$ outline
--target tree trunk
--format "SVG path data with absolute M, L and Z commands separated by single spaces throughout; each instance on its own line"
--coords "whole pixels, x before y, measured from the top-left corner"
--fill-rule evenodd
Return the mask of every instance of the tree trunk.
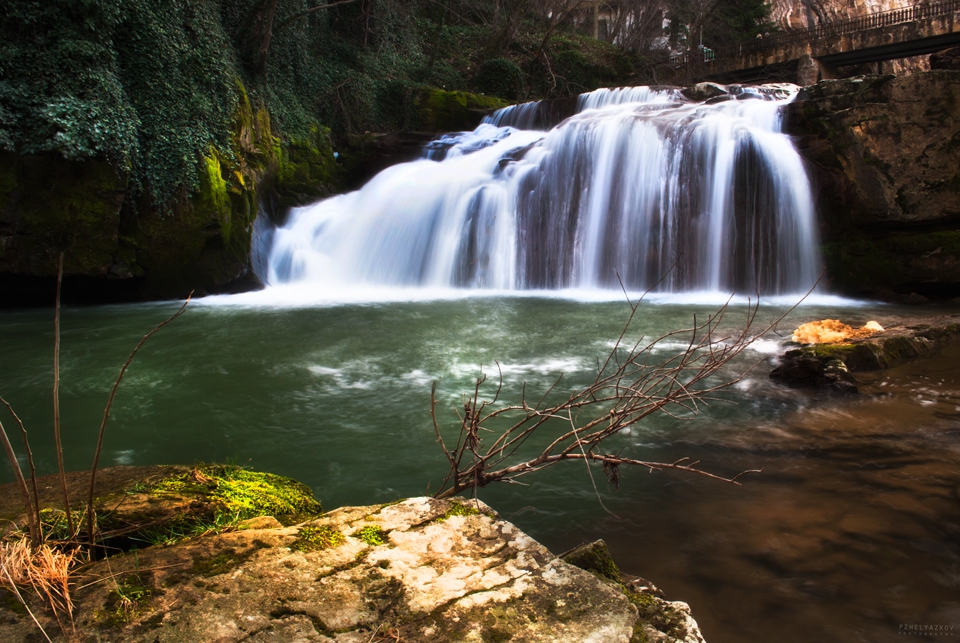
M 258 76 L 265 76 L 267 56 L 272 36 L 273 26 L 273 21 L 275 16 L 277 0 L 267 0 L 266 11 L 266 15 L 263 20 L 261 33 L 262 35 L 258 58 L 257 73 Z

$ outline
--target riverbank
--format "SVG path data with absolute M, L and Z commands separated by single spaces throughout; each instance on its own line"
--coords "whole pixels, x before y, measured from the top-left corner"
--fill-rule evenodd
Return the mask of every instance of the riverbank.
M 601 540 L 558 558 L 478 500 L 415 498 L 362 507 L 343 507 L 324 514 L 298 483 L 281 477 L 218 466 L 192 467 L 120 467 L 103 470 L 96 505 L 101 520 L 113 527 L 111 556 L 79 567 L 71 577 L 76 635 L 86 641 L 334 641 L 345 643 L 380 641 L 543 641 L 615 643 L 649 641 L 702 643 L 702 638 L 686 604 L 666 601 L 656 587 L 640 578 L 621 575 Z M 0 638 L 6 641 L 27 641 L 38 629 L 16 597 L 6 588 L 0 601 Z M 223 517 L 224 503 L 266 499 L 277 517 L 264 515 L 233 521 Z M 56 640 L 57 622 L 26 586 L 20 592 L 45 631 Z M 14 485 L 0 486 L 0 512 L 17 522 Z M 38 479 L 44 509 L 58 510 L 50 495 L 58 488 L 54 475 Z M 71 474 L 72 485 L 82 486 L 86 474 Z

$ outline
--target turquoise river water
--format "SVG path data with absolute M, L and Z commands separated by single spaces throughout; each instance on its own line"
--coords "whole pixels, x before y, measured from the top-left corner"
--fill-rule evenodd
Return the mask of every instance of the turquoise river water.
M 481 498 L 557 553 L 588 539 L 605 538 L 624 571 L 650 578 L 673 599 L 689 601 L 708 641 L 901 641 L 908 625 L 960 626 L 960 356 L 956 351 L 864 378 L 864 396 L 841 399 L 784 389 L 768 381 L 769 359 L 779 352 L 782 338 L 771 334 L 744 353 L 730 373 L 762 363 L 725 397 L 692 419 L 655 418 L 618 437 L 616 447 L 640 459 L 671 460 L 687 455 L 720 475 L 763 467 L 738 487 L 691 475 L 624 471 L 619 491 L 607 487 L 595 471 L 606 511 L 599 503 L 583 464 L 562 465 L 526 480 L 531 485 L 481 489 Z M 429 415 L 430 382 L 438 381 L 440 420 L 449 432 L 457 427 L 452 407 L 470 387 L 481 365 L 490 374 L 502 369 L 505 400 L 516 401 L 524 381 L 529 392 L 542 391 L 563 372 L 562 391 L 589 383 L 597 358 L 605 355 L 627 316 L 625 301 L 529 296 L 446 297 L 434 300 L 290 306 L 261 305 L 255 296 L 200 300 L 145 346 L 122 383 L 106 438 L 104 465 L 230 461 L 296 478 L 311 486 L 326 508 L 388 501 L 437 489 L 446 465 L 434 438 Z M 65 457 L 69 469 L 88 468 L 103 406 L 118 369 L 141 336 L 177 307 L 173 303 L 64 309 L 61 393 Z M 13 404 L 28 425 L 41 474 L 56 470 L 51 436 L 52 310 L 36 309 L 0 313 L 0 393 Z M 672 299 L 642 305 L 632 333 L 655 336 L 715 311 L 717 306 Z M 914 311 L 826 299 L 800 308 L 782 327 L 785 335 L 800 321 L 839 316 L 853 324 Z M 731 330 L 743 322 L 745 307 L 734 305 L 723 325 Z M 769 304 L 757 316 L 763 323 L 783 307 Z M 655 356 L 672 356 L 680 344 L 669 343 Z

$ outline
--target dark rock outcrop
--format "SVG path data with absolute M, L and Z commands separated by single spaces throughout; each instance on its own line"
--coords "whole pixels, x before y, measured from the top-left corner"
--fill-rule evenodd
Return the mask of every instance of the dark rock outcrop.
M 770 373 L 770 377 L 788 386 L 799 388 L 819 388 L 852 394 L 859 392 L 854 373 L 887 369 L 917 358 L 929 355 L 945 346 L 960 342 L 960 315 L 922 320 L 884 320 L 884 330 L 870 336 L 841 343 L 809 345 L 787 351 L 779 360 L 779 365 Z
M 786 107 L 785 129 L 796 138 L 797 145 L 812 170 L 829 283 L 833 289 L 849 294 L 894 298 L 914 294 L 914 298 L 949 299 L 960 296 L 960 71 L 940 70 L 905 76 L 873 76 L 823 81 L 803 90 L 796 101 Z
M 960 70 L 960 47 L 953 48 L 938 52 L 930 55 L 930 65 L 931 69 Z
M 792 387 L 803 388 L 815 388 L 826 389 L 845 394 L 855 394 L 859 393 L 856 381 L 843 361 L 838 359 L 831 359 L 824 362 L 811 352 L 800 350 L 789 351 L 783 356 L 781 364 L 770 373 L 770 377 Z

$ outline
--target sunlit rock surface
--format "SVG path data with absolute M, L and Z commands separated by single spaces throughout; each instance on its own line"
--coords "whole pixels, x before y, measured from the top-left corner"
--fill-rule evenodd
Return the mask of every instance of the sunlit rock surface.
M 194 641 L 298 641 L 323 642 L 417 641 L 421 642 L 476 641 L 628 643 L 632 641 L 701 642 L 702 638 L 686 604 L 664 601 L 653 586 L 629 579 L 613 581 L 563 561 L 477 501 L 413 498 L 395 504 L 340 508 L 314 520 L 287 527 L 268 517 L 249 520 L 233 531 L 190 538 L 172 546 L 151 547 L 94 563 L 78 577 L 74 593 L 77 630 L 84 641 L 136 641 L 163 643 Z M 0 609 L 0 641 L 26 640 L 35 630 L 29 618 Z M 49 634 L 57 625 L 37 606 Z
M 876 322 L 871 321 L 859 328 L 854 328 L 837 320 L 827 319 L 803 324 L 794 331 L 792 338 L 794 342 L 805 344 L 837 343 L 849 339 L 868 337 L 885 329 Z

